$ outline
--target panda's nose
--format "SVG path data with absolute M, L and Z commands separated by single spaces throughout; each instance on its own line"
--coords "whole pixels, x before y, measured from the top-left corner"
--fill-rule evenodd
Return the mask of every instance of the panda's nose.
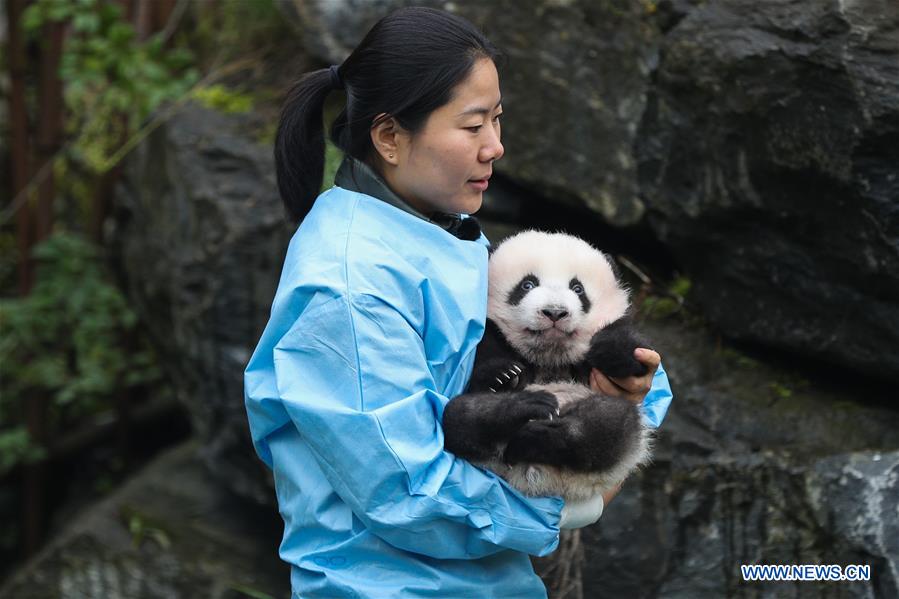
M 568 316 L 568 311 L 563 309 L 556 309 L 548 308 L 542 310 L 542 313 L 549 318 L 552 322 L 556 322 Z

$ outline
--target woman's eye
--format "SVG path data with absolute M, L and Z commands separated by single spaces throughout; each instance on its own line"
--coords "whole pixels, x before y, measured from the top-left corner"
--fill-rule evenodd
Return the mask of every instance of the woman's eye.
M 483 124 L 475 126 L 467 127 L 464 128 L 474 133 L 478 133 L 479 131 L 483 126 Z M 500 114 L 498 114 L 492 119 L 494 123 L 498 124 L 499 123 L 499 119 L 502 114 L 501 112 Z

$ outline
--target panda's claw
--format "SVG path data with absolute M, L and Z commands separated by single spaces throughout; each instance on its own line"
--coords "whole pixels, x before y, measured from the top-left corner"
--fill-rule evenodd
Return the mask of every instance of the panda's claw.
M 488 387 L 488 388 L 491 392 L 496 393 L 497 391 L 492 387 Z

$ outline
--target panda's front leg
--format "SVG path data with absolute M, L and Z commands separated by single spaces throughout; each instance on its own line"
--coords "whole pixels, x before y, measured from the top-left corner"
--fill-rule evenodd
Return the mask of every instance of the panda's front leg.
M 527 391 L 467 393 L 453 398 L 446 406 L 443 416 L 444 445 L 445 449 L 464 459 L 482 461 L 496 458 L 500 455 L 501 449 L 523 425 L 531 421 L 551 418 L 559 413 L 559 404 L 554 395 L 546 391 L 537 390 Z
M 586 397 L 566 406 L 559 418 L 528 422 L 518 430 L 509 442 L 503 456 L 504 462 L 510 465 L 521 463 L 536 463 L 562 467 L 585 472 L 604 472 L 610 470 L 634 452 L 639 452 L 644 438 L 643 424 L 640 413 L 635 405 L 623 398 L 591 393 Z
M 587 366 L 598 369 L 607 377 L 620 378 L 645 375 L 648 367 L 634 358 L 634 350 L 640 347 L 652 349 L 651 345 L 642 335 L 637 332 L 629 318 L 625 316 L 607 325 L 594 334 L 584 361 Z

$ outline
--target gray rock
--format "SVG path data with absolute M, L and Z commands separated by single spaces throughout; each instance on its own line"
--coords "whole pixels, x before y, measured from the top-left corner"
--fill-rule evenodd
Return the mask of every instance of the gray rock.
M 253 141 L 263 125 L 247 115 L 225 115 L 191 105 L 155 132 L 130 155 L 122 185 L 117 192 L 116 213 L 111 234 L 128 296 L 153 336 L 164 367 L 181 402 L 189 409 L 195 434 L 201 440 L 204 456 L 213 471 L 234 490 L 263 502 L 272 500 L 263 467 L 252 451 L 243 400 L 243 371 L 268 317 L 291 229 L 286 223 L 275 184 L 271 148 Z
M 872 569 L 876 576 L 874 587 L 876 596 L 889 597 L 899 596 L 899 452 L 870 452 L 836 456 L 820 460 L 807 475 L 807 485 L 812 491 L 809 498 L 818 524 L 837 538 L 845 539 L 848 545 L 872 562 Z
M 728 335 L 785 349 L 886 379 L 899 373 L 899 272 L 899 4 L 880 0 L 803 2 L 751 2 L 727 0 L 696 7 L 664 38 L 653 94 L 639 138 L 640 175 L 653 229 L 672 250 L 694 282 L 695 295 L 708 317 Z
M 285 597 L 290 594 L 289 568 L 277 560 L 276 550 L 281 527 L 276 514 L 236 500 L 209 475 L 204 465 L 196 458 L 197 444 L 189 443 L 166 452 L 108 498 L 83 513 L 0 588 L 0 596 L 21 599 L 100 599 L 238 599 L 244 597 Z

